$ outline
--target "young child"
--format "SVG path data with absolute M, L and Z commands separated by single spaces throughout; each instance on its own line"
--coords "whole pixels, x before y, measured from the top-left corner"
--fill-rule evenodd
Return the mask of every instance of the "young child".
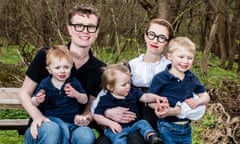
M 32 103 L 37 106 L 42 110 L 43 114 L 51 120 L 57 123 L 61 129 L 62 135 L 62 144 L 68 144 L 70 139 L 70 131 L 77 127 L 74 123 L 74 116 L 80 113 L 79 103 L 86 104 L 88 100 L 87 96 L 82 86 L 78 80 L 74 77 L 70 77 L 72 67 L 73 65 L 73 61 L 70 52 L 65 45 L 55 45 L 48 50 L 46 61 L 47 69 L 50 74 L 47 78 L 43 79 L 37 88 L 32 99 Z
M 160 97 L 160 96 L 148 93 L 144 94 L 144 93 L 134 88 L 131 88 L 131 78 L 129 69 L 126 64 L 114 64 L 107 66 L 104 70 L 102 77 L 102 85 L 103 89 L 107 91 L 106 95 L 100 97 L 100 101 L 96 107 L 94 114 L 94 118 L 98 124 L 108 127 L 104 130 L 104 134 L 111 140 L 113 144 L 127 144 L 127 138 L 128 134 L 133 132 L 139 130 L 144 139 L 151 144 L 156 144 L 161 143 L 161 139 L 159 138 L 154 130 L 149 123 L 145 120 L 138 120 L 139 114 L 137 107 L 137 101 L 148 102 L 156 102 L 156 100 L 164 101 L 168 105 L 166 98 Z M 111 108 L 118 106 L 128 108 L 136 114 L 136 118 L 133 118 L 133 121 L 129 123 L 118 123 L 104 116 L 105 110 Z
M 176 109 L 182 109 L 187 108 L 186 105 L 187 104 L 191 110 L 201 105 L 205 105 L 209 102 L 210 98 L 204 86 L 200 82 L 197 76 L 193 74 L 190 70 L 192 66 L 196 50 L 195 45 L 191 40 L 186 37 L 178 37 L 171 40 L 168 46 L 167 57 L 171 62 L 164 71 L 157 74 L 153 79 L 149 92 L 157 94 L 157 95 L 166 96 L 171 107 L 176 107 Z M 190 119 L 188 118 L 180 118 L 173 114 L 167 110 L 162 110 L 159 104 L 155 108 L 155 113 L 158 117 L 157 125 L 160 136 L 163 140 L 163 143 L 170 144 L 182 143 L 187 144 L 191 144 L 192 142 L 191 132 Z M 193 98 L 193 93 L 198 95 L 200 98 Z M 182 106 L 183 102 L 185 104 Z

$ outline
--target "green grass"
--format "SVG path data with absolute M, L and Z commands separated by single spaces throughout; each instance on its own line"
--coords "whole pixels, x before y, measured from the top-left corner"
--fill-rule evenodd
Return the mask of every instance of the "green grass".
M 4 130 L 0 131 L 0 144 L 23 144 L 23 137 L 24 137 L 23 135 L 19 135 L 17 131 L 15 130 Z
M 20 55 L 18 53 L 18 46 L 10 46 L 6 48 L 1 47 L 0 49 L 2 54 L 0 58 L 0 62 L 1 62 L 5 64 L 18 64 L 16 63 L 20 62 L 21 58 L 20 60 Z
M 217 126 L 217 116 L 211 113 L 206 112 L 204 116 L 199 120 L 195 122 L 194 122 L 191 124 L 192 128 L 192 134 L 193 144 L 205 144 L 203 138 L 205 133 L 205 129 L 210 128 L 216 128 Z
M 0 119 L 17 119 L 15 118 L 22 119 L 29 118 L 29 117 L 26 111 L 24 110 L 0 110 Z

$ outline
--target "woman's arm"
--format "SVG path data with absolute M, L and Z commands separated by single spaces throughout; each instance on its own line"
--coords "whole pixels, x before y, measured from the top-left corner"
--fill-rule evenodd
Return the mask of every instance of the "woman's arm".
M 116 108 L 112 108 L 105 110 L 104 115 L 105 117 L 117 122 L 122 123 L 128 123 L 136 119 L 136 114 L 130 111 L 129 110 L 128 108 L 118 107 L 114 107 Z M 91 110 L 94 115 L 94 113 L 95 109 L 99 102 L 100 97 L 106 94 L 106 91 L 102 90 L 101 90 L 98 95 L 96 99 L 94 101 L 91 107 Z
M 136 114 L 130 111 L 129 110 L 128 108 L 118 107 L 114 107 L 116 108 L 107 109 L 104 114 L 106 117 L 114 121 L 121 123 L 128 123 L 135 120 L 136 118 Z

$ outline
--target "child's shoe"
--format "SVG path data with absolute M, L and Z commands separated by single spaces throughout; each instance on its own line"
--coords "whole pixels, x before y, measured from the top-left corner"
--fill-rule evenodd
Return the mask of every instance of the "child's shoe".
M 154 135 L 149 136 L 148 140 L 148 144 L 163 144 L 162 139 L 156 134 L 152 134 Z

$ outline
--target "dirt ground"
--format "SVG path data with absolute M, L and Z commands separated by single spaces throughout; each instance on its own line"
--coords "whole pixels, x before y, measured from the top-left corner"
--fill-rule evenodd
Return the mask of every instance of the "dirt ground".
M 217 90 L 209 90 L 209 93 L 211 97 L 211 102 L 208 106 L 207 108 L 207 112 L 210 113 L 217 114 L 217 120 L 215 125 L 216 126 L 207 128 L 204 135 L 205 142 L 208 144 L 240 144 L 240 85 L 237 83 L 233 81 L 232 81 L 227 80 L 223 81 L 222 86 Z

